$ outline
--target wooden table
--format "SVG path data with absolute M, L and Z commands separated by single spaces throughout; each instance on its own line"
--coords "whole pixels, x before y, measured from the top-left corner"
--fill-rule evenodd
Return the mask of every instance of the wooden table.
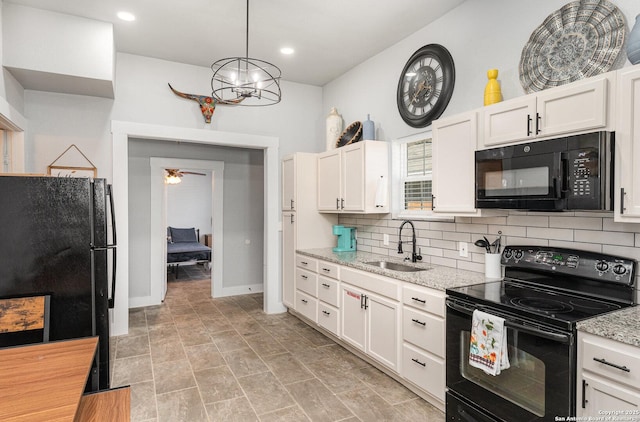
M 88 378 L 98 342 L 98 337 L 85 338 L 0 349 L 0 421 L 22 421 L 26 422 L 47 421 L 73 421 Z

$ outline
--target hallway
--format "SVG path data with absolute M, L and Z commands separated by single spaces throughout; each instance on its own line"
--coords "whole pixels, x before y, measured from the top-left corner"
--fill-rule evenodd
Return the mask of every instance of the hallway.
M 381 372 L 289 314 L 267 315 L 262 311 L 262 294 L 213 299 L 209 297 L 210 281 L 185 279 L 170 282 L 166 300 L 163 305 L 130 310 L 130 335 L 114 338 L 112 352 L 114 358 L 112 387 L 130 384 L 132 394 L 131 421 L 359 421 L 444 421 L 444 415 L 398 383 Z

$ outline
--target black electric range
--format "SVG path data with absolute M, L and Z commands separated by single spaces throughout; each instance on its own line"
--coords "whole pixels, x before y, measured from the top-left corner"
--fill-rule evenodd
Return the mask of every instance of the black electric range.
M 636 261 L 629 259 L 591 252 L 567 249 L 525 246 L 507 246 L 502 253 L 501 262 L 505 267 L 505 277 L 501 280 L 445 290 L 449 297 L 462 299 L 473 302 L 480 307 L 487 306 L 524 318 L 530 319 L 566 330 L 574 330 L 576 322 L 625 307 L 633 305 L 635 297 L 634 287 Z

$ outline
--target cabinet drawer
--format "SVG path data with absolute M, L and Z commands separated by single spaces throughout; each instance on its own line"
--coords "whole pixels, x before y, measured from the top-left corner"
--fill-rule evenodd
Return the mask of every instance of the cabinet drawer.
M 405 283 L 402 290 L 403 302 L 404 304 L 444 318 L 445 314 L 445 300 L 446 294 L 442 292 L 417 285 L 412 285 Z
M 304 268 L 310 271 L 315 272 L 317 271 L 318 260 L 302 255 L 296 255 L 296 266 L 300 268 Z
M 327 303 L 335 307 L 339 307 L 339 299 L 340 295 L 339 288 L 339 284 L 337 280 L 330 279 L 322 276 L 318 276 L 318 280 L 317 295 L 318 299 Z
M 316 298 L 317 295 L 317 274 L 311 272 L 300 268 L 296 268 L 296 288 L 309 294 Z
M 331 332 L 337 336 L 339 336 L 339 313 L 338 309 L 320 302 L 318 304 L 318 314 L 317 319 L 318 325 L 326 329 Z
M 405 341 L 409 342 L 438 356 L 444 357 L 444 339 L 445 335 L 444 320 L 429 314 L 415 310 L 405 306 L 403 314 L 403 337 Z
M 581 334 L 582 358 L 582 366 L 583 370 L 587 370 L 611 379 L 621 384 L 625 384 L 637 388 L 640 384 L 640 349 L 632 346 L 596 336 Z
M 318 264 L 318 271 L 317 269 L 318 274 L 324 276 L 333 278 L 338 280 L 339 274 L 339 267 L 338 265 L 322 261 L 319 261 Z
M 296 292 L 296 299 L 295 310 L 302 315 L 307 318 L 316 323 L 317 323 L 317 299 L 314 298 L 298 290 Z
M 356 270 L 349 268 L 343 267 L 341 273 L 341 281 L 349 283 L 353 285 L 390 298 L 395 300 L 399 300 L 399 286 L 401 282 L 390 278 L 369 273 L 364 271 Z
M 432 356 L 406 343 L 403 346 L 403 355 L 402 376 L 444 403 L 445 398 L 445 365 L 444 360 Z

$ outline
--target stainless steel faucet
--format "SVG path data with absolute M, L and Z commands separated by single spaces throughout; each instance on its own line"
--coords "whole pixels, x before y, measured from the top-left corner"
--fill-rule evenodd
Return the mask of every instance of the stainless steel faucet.
M 402 246 L 403 241 L 402 240 L 402 230 L 405 225 L 408 224 L 411 226 L 412 232 L 412 252 L 411 261 L 415 263 L 419 260 L 423 260 L 421 254 L 416 252 L 416 237 L 414 224 L 408 220 L 404 220 L 399 228 L 398 237 L 399 241 L 398 242 L 398 254 L 403 254 L 404 252 Z M 409 243 L 408 241 L 404 243 Z

